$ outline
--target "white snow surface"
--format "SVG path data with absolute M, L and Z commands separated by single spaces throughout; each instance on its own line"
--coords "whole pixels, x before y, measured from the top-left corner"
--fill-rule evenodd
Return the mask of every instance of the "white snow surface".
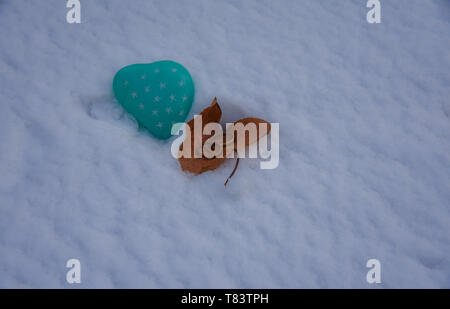
M 82 24 L 66 23 L 66 0 L 0 0 L 0 288 L 406 288 L 450 288 L 450 0 L 382 0 L 382 24 L 367 24 L 366 0 L 227 0 L 152 1 L 142 0 L 82 0 Z M 224 122 L 252 116 L 280 123 L 280 166 L 274 170 L 260 170 L 258 159 L 241 160 L 239 168 L 227 187 L 222 186 L 235 164 L 231 159 L 218 169 L 198 176 L 185 174 L 170 153 L 171 140 L 159 141 L 140 128 L 112 97 L 112 76 L 124 65 L 174 59 L 190 70 L 196 86 L 196 98 L 188 119 L 206 107 L 216 95 L 224 113 Z M 73 257 L 82 261 L 82 284 L 70 286 L 66 281 L 66 262 Z M 381 261 L 381 284 L 369 285 L 366 280 L 366 262 L 373 257 Z

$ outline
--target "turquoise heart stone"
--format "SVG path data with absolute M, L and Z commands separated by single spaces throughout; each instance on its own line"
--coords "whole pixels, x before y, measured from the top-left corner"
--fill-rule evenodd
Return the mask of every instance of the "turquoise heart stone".
M 166 139 L 171 137 L 171 129 L 173 124 L 185 121 L 188 115 L 192 105 L 194 97 L 194 84 L 191 75 L 181 64 L 171 61 L 159 61 L 148 64 L 136 64 L 127 66 L 119 70 L 114 77 L 113 86 L 114 94 L 117 100 L 123 107 L 130 114 L 144 127 L 152 134 L 159 139 Z

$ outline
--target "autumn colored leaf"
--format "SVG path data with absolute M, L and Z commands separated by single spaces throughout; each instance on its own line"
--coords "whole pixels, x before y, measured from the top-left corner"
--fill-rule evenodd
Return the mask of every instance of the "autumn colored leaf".
M 270 132 L 271 128 L 270 123 L 262 119 L 250 117 L 234 122 L 234 126 L 241 129 L 228 132 L 223 135 L 223 140 L 220 147 L 223 147 L 221 157 L 213 157 L 207 158 L 202 151 L 205 143 L 214 134 L 206 135 L 202 135 L 202 141 L 201 145 L 194 145 L 194 135 L 196 120 L 195 118 L 188 122 L 191 134 L 189 140 L 185 140 L 180 147 L 180 155 L 179 162 L 183 171 L 191 172 L 197 175 L 207 171 L 213 170 L 217 168 L 224 162 L 228 155 L 235 151 L 245 150 L 245 148 L 254 143 Z M 218 123 L 222 117 L 222 112 L 216 97 L 210 105 L 199 114 L 202 118 L 202 122 L 201 133 L 208 123 Z M 237 169 L 239 162 L 239 157 L 233 170 L 224 185 L 226 185 Z M 183 156 L 183 149 L 190 146 L 190 156 L 187 157 Z M 197 150 L 201 157 L 193 157 Z M 252 129 L 254 134 L 249 134 Z M 244 143 L 241 142 L 244 137 Z M 267 124 L 262 126 L 259 124 Z
M 245 127 L 254 124 L 256 131 L 256 135 L 255 133 L 253 137 L 248 130 L 243 130 L 244 135 L 245 133 L 245 142 L 243 146 L 245 148 L 253 144 L 266 135 L 270 133 L 271 127 L 270 123 L 262 119 L 249 117 L 251 118 L 245 118 L 235 122 L 234 125 L 241 124 Z M 243 138 L 243 136 L 240 136 L 238 131 L 236 129 L 234 132 L 234 149 L 238 151 L 244 149 L 237 144 L 239 140 Z M 260 126 L 260 124 L 266 124 L 266 126 Z
M 245 130 L 243 132 L 245 139 L 243 145 L 239 145 L 239 140 L 243 138 L 243 136 L 240 136 L 238 130 L 234 130 L 234 139 L 233 137 L 234 145 L 234 151 L 238 151 L 243 150 L 251 145 L 269 133 L 271 129 L 271 125 L 266 121 L 262 119 L 256 118 L 244 118 L 234 123 L 235 127 L 239 124 L 241 124 L 245 127 L 250 124 L 254 124 L 256 131 L 256 136 L 252 136 L 249 131 Z M 239 162 L 239 156 L 236 161 L 235 166 L 232 172 L 225 182 L 224 185 L 226 186 L 229 181 L 233 176 L 238 168 Z M 260 126 L 260 124 L 266 124 L 266 126 Z
M 220 107 L 217 101 L 217 98 L 214 98 L 214 99 L 210 106 L 209 106 L 203 110 L 200 114 L 201 115 L 203 120 L 202 119 L 203 126 L 204 126 L 209 123 L 214 122 L 219 122 L 222 116 L 222 112 Z M 191 128 L 192 131 L 194 128 L 194 119 L 192 119 L 192 120 L 188 122 L 188 124 Z
M 179 159 L 180 164 L 183 171 L 187 171 L 195 174 L 199 174 L 210 170 L 214 170 L 222 164 L 226 158 L 215 158 L 209 159 L 202 156 L 202 158 L 194 158 L 193 155 L 195 153 L 194 134 L 194 123 L 195 118 L 187 123 L 190 128 L 191 134 L 190 138 L 191 140 L 190 144 L 191 150 L 191 157 L 185 158 L 187 157 L 181 156 Z M 217 123 L 221 120 L 222 112 L 215 97 L 210 106 L 203 110 L 200 114 L 202 118 L 202 125 L 201 132 L 203 132 L 204 127 L 209 123 L 215 122 Z M 202 147 L 204 142 L 211 136 L 202 136 Z M 185 141 L 180 147 L 180 151 L 182 151 L 185 145 Z

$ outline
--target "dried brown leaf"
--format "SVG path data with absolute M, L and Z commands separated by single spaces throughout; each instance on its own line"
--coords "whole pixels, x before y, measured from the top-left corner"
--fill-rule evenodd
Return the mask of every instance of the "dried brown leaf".
M 200 158 L 189 157 L 191 158 L 180 157 L 179 160 L 181 167 L 183 171 L 187 171 L 195 174 L 199 174 L 210 170 L 214 170 L 222 164 L 226 158 L 215 158 L 209 159 L 204 157 Z M 200 116 L 202 116 L 202 125 L 201 132 L 203 132 L 204 126 L 209 123 L 214 122 L 219 122 L 222 116 L 222 112 L 216 98 L 214 99 L 210 106 L 209 106 L 200 113 Z M 187 123 L 192 133 L 191 136 L 191 154 L 193 157 L 194 151 L 194 119 L 193 119 Z M 207 136 L 202 136 L 202 146 L 204 143 L 211 135 Z M 180 151 L 182 151 L 185 144 L 184 142 L 180 147 Z
M 209 159 L 204 156 L 197 158 L 192 157 L 195 152 L 194 149 L 194 132 L 195 118 L 188 122 L 188 125 L 192 134 L 190 138 L 191 157 L 187 158 L 182 155 L 179 160 L 182 170 L 193 173 L 197 175 L 207 171 L 213 170 L 219 167 L 225 160 L 227 156 L 225 155 L 222 157 Z M 257 132 L 256 136 L 251 136 L 247 130 L 240 133 L 245 135 L 245 141 L 243 149 L 256 142 L 265 135 L 269 133 L 271 129 L 271 124 L 262 119 L 250 117 L 251 118 L 245 118 L 235 122 L 235 125 L 241 123 L 244 127 L 250 124 L 255 124 Z M 202 116 L 202 124 L 201 133 L 206 125 L 213 122 L 218 123 L 222 115 L 222 111 L 215 97 L 212 103 L 199 114 Z M 223 154 L 229 154 L 238 149 L 238 140 L 242 139 L 242 136 L 239 136 L 238 132 L 234 131 L 234 139 L 227 138 L 226 134 L 224 134 L 223 147 Z M 232 173 L 228 178 L 225 184 L 226 185 L 231 177 L 233 176 L 237 168 L 239 162 L 239 158 Z M 202 146 L 213 134 L 202 136 Z M 261 130 L 259 124 L 266 123 L 266 130 Z M 180 153 L 185 146 L 186 140 L 180 147 Z
M 244 131 L 245 135 L 245 142 L 244 147 L 246 148 L 260 139 L 266 135 L 271 131 L 271 127 L 270 123 L 264 120 L 259 118 L 249 117 L 250 118 L 245 118 L 235 122 L 235 125 L 239 123 L 244 124 L 242 125 L 247 126 L 249 124 L 255 124 L 257 132 L 256 136 L 250 136 L 249 131 Z M 238 132 L 236 130 L 234 133 L 234 149 L 237 150 L 243 150 L 239 148 L 238 147 L 238 142 L 241 137 L 242 139 L 242 136 L 238 136 Z M 266 124 L 266 130 L 261 130 L 260 125 L 261 124 Z

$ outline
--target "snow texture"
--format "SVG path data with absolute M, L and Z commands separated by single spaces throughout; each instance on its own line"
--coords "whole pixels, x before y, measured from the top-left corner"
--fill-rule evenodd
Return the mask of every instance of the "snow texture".
M 450 288 L 450 17 L 450 0 L 382 0 L 382 24 L 368 24 L 366 0 L 304 0 L 300 1 L 244 0 L 182 0 L 178 1 L 116 0 L 82 0 L 82 24 L 66 23 L 66 0 L 0 0 L 0 288 L 112 288 L 406 288 Z M 226 188 L 222 185 L 234 166 L 232 159 L 215 171 L 196 176 L 184 174 L 169 152 L 172 140 L 158 141 L 137 126 L 112 97 L 112 78 L 123 65 L 165 60 L 178 61 L 191 71 L 196 87 L 196 98 L 188 119 L 203 109 L 217 96 L 224 112 L 224 122 L 252 116 L 280 123 L 280 166 L 274 170 L 261 170 L 257 159 L 241 160 L 238 171 Z M 66 262 L 73 257 L 82 261 L 82 284 L 70 286 L 66 281 Z M 366 261 L 372 258 L 380 259 L 382 284 L 369 285 L 366 280 Z

